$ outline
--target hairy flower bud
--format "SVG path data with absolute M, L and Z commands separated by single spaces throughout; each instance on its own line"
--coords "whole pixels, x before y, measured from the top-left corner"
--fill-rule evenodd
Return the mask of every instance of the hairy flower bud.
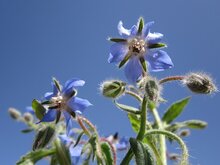
M 116 98 L 120 96 L 124 93 L 126 84 L 124 82 L 117 80 L 109 80 L 111 81 L 106 81 L 101 84 L 100 89 L 103 95 L 110 98 Z
M 33 115 L 31 113 L 27 112 L 26 111 L 23 115 L 24 120 L 27 122 L 33 122 Z
M 13 108 L 9 108 L 8 110 L 9 114 L 11 117 L 12 118 L 16 120 L 18 120 L 21 116 L 20 110 L 19 112 L 17 109 Z
M 182 81 L 184 85 L 185 85 L 193 92 L 200 94 L 210 94 L 217 91 L 217 88 L 213 82 L 212 78 L 206 74 L 202 73 L 190 73 L 190 74 L 185 76 L 185 77 Z
M 143 90 L 148 98 L 148 99 L 152 101 L 157 102 L 160 96 L 161 87 L 160 86 L 158 82 L 155 78 L 150 77 L 146 77 L 141 80 L 140 81 L 138 85 L 139 85 L 139 88 Z

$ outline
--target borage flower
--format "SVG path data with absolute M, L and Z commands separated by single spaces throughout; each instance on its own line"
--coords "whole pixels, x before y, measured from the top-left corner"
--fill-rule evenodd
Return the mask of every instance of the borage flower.
M 78 79 L 74 78 L 72 79 L 67 81 L 64 86 L 62 89 L 62 87 L 56 79 L 53 79 L 52 85 L 53 91 L 54 92 L 47 92 L 45 95 L 46 102 L 45 100 L 42 104 L 46 104 L 48 106 L 48 110 L 40 122 L 50 122 L 55 120 L 56 118 L 56 123 L 58 122 L 62 113 L 64 116 L 66 121 L 67 129 L 68 131 L 71 127 L 72 129 L 71 120 L 71 115 L 74 119 L 76 117 L 76 113 L 81 114 L 82 114 L 83 110 L 89 106 L 92 105 L 88 100 L 77 97 L 76 96 L 77 92 L 76 88 L 84 85 L 85 81 Z
M 166 47 L 166 44 L 160 42 L 164 34 L 158 33 L 150 33 L 150 29 L 154 22 L 150 22 L 144 25 L 143 18 L 140 18 L 137 26 L 135 25 L 129 30 L 124 28 L 121 20 L 118 25 L 118 29 L 119 33 L 123 38 L 111 38 L 108 40 L 115 42 L 110 49 L 110 54 L 108 60 L 109 63 L 119 63 L 119 68 L 126 64 L 125 69 L 125 76 L 129 81 L 134 83 L 138 81 L 140 77 L 146 74 L 147 68 L 151 71 L 162 71 L 169 68 L 173 68 L 173 64 L 170 58 L 166 52 L 160 49 Z

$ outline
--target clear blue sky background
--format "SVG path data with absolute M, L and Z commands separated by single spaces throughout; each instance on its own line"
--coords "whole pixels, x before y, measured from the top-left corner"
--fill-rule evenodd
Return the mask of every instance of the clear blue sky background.
M 190 71 L 205 71 L 211 73 L 218 83 L 220 79 L 220 60 L 219 56 L 220 20 L 219 0 L 138 0 L 134 1 L 124 0 L 112 0 L 108 1 L 100 0 L 87 1 L 61 0 L 0 0 L 0 92 L 0 147 L 0 164 L 9 165 L 15 164 L 18 159 L 30 149 L 33 138 L 33 134 L 24 135 L 19 132 L 26 127 L 22 123 L 12 122 L 7 113 L 8 107 L 15 107 L 23 111 L 26 106 L 30 105 L 33 98 L 41 98 L 44 93 L 51 90 L 50 82 L 53 75 L 63 83 L 69 78 L 78 77 L 86 81 L 86 85 L 79 90 L 79 96 L 90 100 L 95 106 L 88 108 L 85 114 L 97 127 L 101 135 L 104 135 L 119 131 L 121 135 L 133 136 L 131 128 L 124 113 L 116 108 L 110 101 L 99 94 L 98 84 L 107 78 L 116 78 L 125 79 L 123 71 L 107 63 L 110 43 L 106 40 L 108 36 L 118 36 L 117 27 L 119 20 L 123 20 L 125 26 L 129 27 L 136 23 L 139 16 L 143 16 L 146 21 L 156 21 L 151 31 L 160 32 L 165 35 L 164 40 L 168 45 L 167 51 L 174 62 L 175 68 L 159 73 L 153 73 L 159 78 L 171 75 L 184 74 Z M 164 97 L 170 101 L 160 107 L 161 115 L 171 103 L 186 96 L 192 95 L 191 101 L 178 121 L 189 119 L 201 119 L 207 121 L 210 125 L 203 131 L 193 131 L 190 137 L 184 138 L 190 149 L 190 160 L 193 165 L 212 165 L 219 162 L 219 149 L 220 145 L 219 120 L 220 115 L 219 106 L 219 94 L 212 96 L 204 96 L 194 95 L 176 83 L 164 86 Z

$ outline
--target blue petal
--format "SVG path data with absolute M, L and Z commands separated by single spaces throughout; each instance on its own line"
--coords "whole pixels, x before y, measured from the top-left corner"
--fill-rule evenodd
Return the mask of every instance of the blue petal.
M 146 23 L 143 29 L 142 34 L 142 35 L 144 39 L 147 35 L 148 37 L 148 35 L 150 31 L 150 29 L 154 23 L 154 21 L 150 21 L 152 22 L 148 22 L 147 25 Z
M 124 150 L 128 148 L 129 142 L 127 138 L 124 137 L 120 139 L 119 143 L 116 144 L 117 151 L 118 150 Z
M 83 146 L 82 145 L 78 145 L 74 147 L 71 145 L 69 149 L 72 163 L 72 165 L 75 165 L 79 163 L 80 158 L 82 151 Z
M 69 145 L 72 143 L 72 139 L 67 136 L 66 134 L 61 134 L 63 135 L 59 135 L 59 137 L 61 141 L 63 144 L 68 146 Z
M 147 53 L 146 58 L 148 62 L 148 66 L 150 71 L 162 71 L 166 69 L 171 68 L 174 66 L 172 62 L 170 57 L 169 56 L 165 51 L 159 50 L 154 53 L 148 54 Z
M 127 44 L 120 43 L 116 43 L 112 45 L 110 49 L 110 54 L 108 60 L 109 63 L 117 63 L 123 60 L 128 51 L 128 47 Z
M 136 36 L 138 31 L 138 29 L 136 25 L 133 25 L 131 29 L 130 30 L 130 36 Z
M 51 83 L 53 90 L 53 94 L 56 95 L 57 95 L 58 91 L 58 89 L 54 82 Z
M 73 79 L 66 81 L 65 85 L 62 91 L 63 94 L 68 96 L 68 94 L 72 92 L 74 89 L 75 88 L 82 86 L 86 83 L 85 82 L 84 80 L 81 80 L 77 78 L 73 78 Z
M 57 110 L 53 109 L 49 109 L 48 111 L 44 116 L 40 122 L 50 122 L 55 120 L 57 112 Z
M 131 32 L 130 31 L 130 30 L 124 28 L 123 25 L 122 21 L 121 20 L 118 24 L 118 31 L 120 35 L 129 36 Z
M 82 113 L 85 108 L 87 108 L 87 107 L 92 105 L 88 100 L 76 97 L 72 97 L 69 101 L 68 104 L 72 109 L 75 113 L 77 111 L 81 113 Z
M 147 43 L 151 44 L 155 44 L 161 41 L 163 36 L 163 34 L 159 33 L 149 33 L 145 40 L 147 41 Z
M 140 76 L 141 76 L 142 72 L 142 68 L 138 58 L 136 57 L 132 57 L 126 65 L 125 68 L 125 75 L 128 80 L 129 81 L 133 83 L 136 83 Z
M 35 112 L 31 106 L 27 106 L 26 108 L 26 112 L 28 112 L 32 114 L 33 116 L 35 113 Z
M 55 96 L 53 92 L 47 92 L 47 94 L 46 92 L 44 96 L 46 100 L 50 100 L 51 98 Z
M 73 132 L 71 131 L 73 127 L 73 122 L 71 118 L 71 116 L 68 112 L 64 111 L 63 110 L 64 117 L 66 121 L 66 133 L 68 136 Z

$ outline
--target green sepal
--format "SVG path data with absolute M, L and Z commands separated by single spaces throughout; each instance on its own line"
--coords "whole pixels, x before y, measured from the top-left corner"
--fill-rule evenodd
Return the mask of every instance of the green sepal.
M 143 69 L 144 72 L 147 72 L 147 65 L 145 60 L 144 57 L 141 57 L 139 60 Z
M 104 156 L 105 164 L 106 165 L 114 165 L 115 164 L 112 151 L 110 145 L 106 142 L 102 142 L 101 145 L 102 152 Z
M 138 30 L 138 34 L 142 34 L 142 31 L 144 27 L 144 20 L 141 16 L 139 19 Z
M 186 97 L 188 98 L 185 98 L 174 103 L 170 106 L 164 115 L 162 119 L 162 121 L 168 124 L 170 123 L 179 116 L 185 107 L 188 103 L 190 99 L 190 97 Z
M 53 77 L 53 81 L 55 85 L 59 92 L 61 92 L 61 90 L 62 86 L 60 84 L 58 80 L 55 80 L 57 79 Z
M 69 150 L 65 145 L 58 140 L 56 140 L 55 143 L 56 153 L 56 157 L 60 165 L 71 165 L 71 160 Z
M 167 45 L 163 43 L 155 43 L 157 44 L 152 44 L 148 45 L 148 48 L 151 49 L 158 48 L 167 47 Z
M 135 156 L 135 160 L 137 165 L 153 165 L 154 163 L 154 162 L 151 156 L 150 152 L 148 152 L 148 151 L 142 143 L 142 142 L 139 141 L 134 138 L 130 138 L 129 143 L 130 141 L 131 148 Z
M 202 129 L 206 128 L 207 124 L 207 122 L 199 120 L 190 120 L 182 122 L 177 122 L 168 126 L 166 129 L 167 130 L 173 132 L 175 132 L 179 129 L 185 128 L 196 129 Z
M 79 136 L 78 136 L 76 141 L 73 147 L 76 147 L 80 141 L 80 140 L 84 133 L 84 132 L 83 130 L 80 134 L 79 132 Z
M 119 38 L 109 38 L 110 41 L 118 43 L 119 42 L 127 42 L 127 39 Z
M 44 107 L 38 100 L 34 99 L 32 102 L 32 107 L 35 112 L 36 117 L 40 120 L 42 120 L 43 117 L 46 111 L 46 109 Z
M 55 149 L 53 148 L 49 149 L 50 150 L 46 149 L 41 149 L 36 151 L 32 151 L 21 157 L 21 159 L 15 164 L 18 165 L 33 165 L 38 161 L 45 157 L 52 155 L 55 153 Z
M 133 54 L 130 53 L 126 54 L 126 55 L 122 61 L 120 63 L 118 67 L 120 68 L 129 60 L 132 55 Z
M 120 109 L 125 111 L 129 113 L 136 114 L 141 114 L 141 111 L 138 109 L 134 107 L 122 104 L 119 103 L 115 100 L 113 101 L 116 106 Z
M 21 130 L 22 133 L 28 133 L 34 131 L 34 129 L 32 128 L 29 128 Z
M 57 111 L 56 118 L 55 124 L 56 122 L 56 125 L 59 121 L 61 116 L 61 111 Z
M 41 128 L 37 133 L 35 139 L 33 143 L 32 149 L 35 150 L 43 148 L 51 141 L 55 133 L 55 129 L 50 126 L 46 126 L 48 127 Z
M 52 154 L 50 161 L 50 165 L 59 165 L 59 163 L 55 154 L 53 156 Z

